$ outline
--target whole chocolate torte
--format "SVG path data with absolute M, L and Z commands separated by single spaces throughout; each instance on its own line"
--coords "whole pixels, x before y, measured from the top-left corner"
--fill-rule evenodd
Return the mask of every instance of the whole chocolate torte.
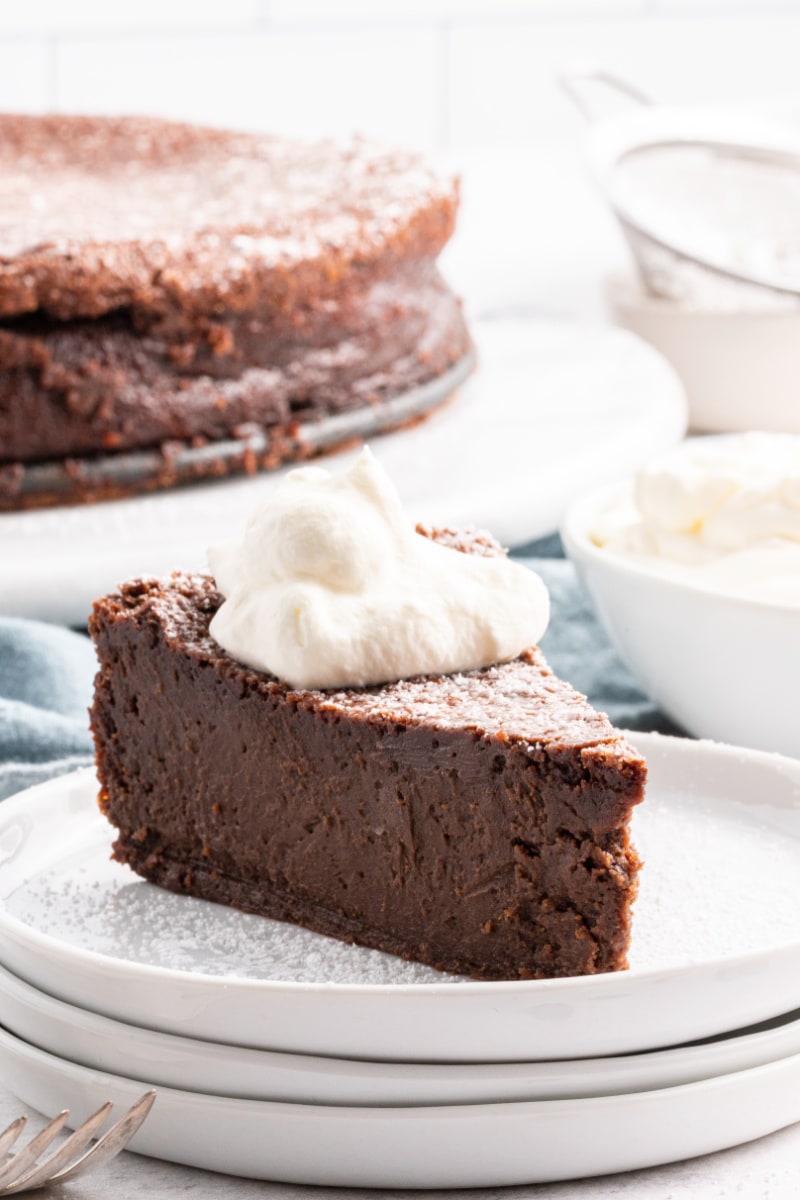
M 372 410 L 444 376 L 470 356 L 470 342 L 459 304 L 436 271 L 435 260 L 454 228 L 458 186 L 413 154 L 385 151 L 359 140 L 345 146 L 222 131 L 151 119 L 0 115 L 0 508 L 97 498 L 304 457 L 320 447 L 304 431 L 316 421 L 359 410 Z M 154 466 L 136 471 L 124 454 L 152 451 Z M 29 470 L 51 464 L 64 470 Z
M 643 799 L 646 769 L 642 758 L 587 700 L 554 676 L 536 648 L 509 662 L 461 673 L 413 678 L 378 686 L 325 691 L 296 689 L 233 659 L 209 634 L 209 624 L 224 600 L 209 576 L 178 574 L 165 581 L 139 580 L 96 602 L 90 624 L 100 663 L 92 716 L 103 811 L 117 830 L 113 856 L 159 886 L 309 927 L 315 931 L 480 979 L 528 979 L 606 972 L 625 968 L 640 861 L 628 838 L 631 809 Z M 437 534 L 452 549 L 493 554 L 497 548 L 490 541 Z

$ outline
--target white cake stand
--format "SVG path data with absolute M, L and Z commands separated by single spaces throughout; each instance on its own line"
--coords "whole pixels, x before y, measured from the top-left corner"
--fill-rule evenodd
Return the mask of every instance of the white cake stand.
M 653 350 L 628 333 L 607 328 L 518 319 L 478 323 L 475 330 L 480 365 L 455 397 L 421 424 L 376 438 L 371 447 L 398 487 L 410 517 L 430 523 L 487 528 L 502 542 L 512 547 L 555 531 L 568 504 L 581 492 L 629 474 L 645 460 L 676 442 L 686 429 L 686 402 L 676 374 Z M 129 577 L 204 566 L 207 545 L 237 537 L 249 513 L 291 468 L 117 501 L 0 515 L 3 566 L 0 575 L 0 613 L 78 625 L 84 624 L 93 599 Z M 338 469 L 352 457 L 354 451 L 325 456 L 324 465 Z

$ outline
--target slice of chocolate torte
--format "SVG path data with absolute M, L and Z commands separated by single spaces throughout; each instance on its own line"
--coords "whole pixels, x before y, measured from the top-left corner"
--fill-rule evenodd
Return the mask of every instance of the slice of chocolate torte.
M 100 660 L 92 715 L 103 811 L 118 831 L 113 856 L 159 886 L 301 925 L 323 934 L 480 979 L 532 979 L 613 971 L 625 968 L 640 861 L 628 838 L 631 809 L 643 799 L 646 769 L 642 758 L 587 700 L 553 675 L 536 648 L 498 665 L 359 688 L 300 690 L 232 658 L 209 633 L 209 624 L 224 601 L 211 576 L 177 573 L 167 581 L 133 581 L 95 604 L 90 626 Z M 440 535 L 451 547 L 485 554 L 487 542 Z

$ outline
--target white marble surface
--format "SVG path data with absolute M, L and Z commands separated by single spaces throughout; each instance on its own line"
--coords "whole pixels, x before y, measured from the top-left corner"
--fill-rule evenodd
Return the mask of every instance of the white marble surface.
M 691 1161 L 599 1179 L 518 1188 L 424 1193 L 429 1197 L 439 1196 L 453 1200 L 637 1200 L 729 1200 L 736 1196 L 751 1200 L 795 1200 L 800 1192 L 800 1124 L 747 1145 Z M 63 1189 L 39 1193 L 43 1198 L 68 1195 L 76 1200 L 137 1200 L 146 1197 L 161 1200 L 191 1197 L 225 1200 L 324 1200 L 326 1193 L 320 1188 L 237 1179 L 165 1163 L 125 1153 L 110 1164 Z M 40 1117 L 19 1103 L 0 1084 L 0 1129 L 22 1112 L 31 1115 L 30 1132 L 36 1132 L 43 1123 Z M 374 1192 L 339 1188 L 330 1192 L 331 1200 L 348 1200 L 373 1196 L 417 1197 L 419 1192 Z

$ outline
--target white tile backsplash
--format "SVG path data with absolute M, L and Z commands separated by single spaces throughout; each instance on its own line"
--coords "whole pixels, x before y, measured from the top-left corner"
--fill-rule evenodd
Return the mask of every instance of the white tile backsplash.
M 577 147 L 548 142 L 532 147 L 496 149 L 474 148 L 450 153 L 446 159 L 461 175 L 462 202 L 455 236 L 442 255 L 442 268 L 455 289 L 465 298 L 473 315 L 488 316 L 518 312 L 600 319 L 604 316 L 603 277 L 629 269 L 629 253 L 614 218 L 584 168 Z
M 264 129 L 299 136 L 346 135 L 355 131 L 385 140 L 429 147 L 435 142 L 437 126 L 437 31 L 405 29 L 397 31 L 259 32 L 247 35 L 170 36 L 157 39 L 69 39 L 60 46 L 58 57 L 58 104 L 64 111 L 138 111 L 244 128 Z
M 24 43 L 0 40 L 0 109 L 7 111 L 41 111 L 47 108 L 50 101 L 49 78 L 50 55 L 46 43 Z
M 488 22 L 504 21 L 510 19 L 536 19 L 546 16 L 573 14 L 588 16 L 600 6 L 605 10 L 643 10 L 651 0 L 336 0 L 336 4 L 328 0 L 262 0 L 268 18 L 277 23 L 326 25 L 357 22 L 372 24 L 401 24 L 408 21 L 449 22 L 479 18 Z
M 248 25 L 257 20 L 261 12 L 260 0 L 225 0 L 224 5 L 217 0 L 138 0 L 134 3 L 114 3 L 109 0 L 27 0 L 22 3 L 11 3 L 6 0 L 0 6 L 0 34 L 33 34 L 53 36 L 74 32 L 101 34 L 119 29 L 157 32 L 166 28 L 192 29 L 213 26 Z
M 626 76 L 665 102 L 718 102 L 800 95 L 796 55 L 800 39 L 800 0 L 733 0 L 631 0 L 359 0 L 229 0 L 199 0 L 191 5 L 172 0 L 143 0 L 133 9 L 79 0 L 57 8 L 65 24 L 46 38 L 54 68 L 50 86 L 54 104 L 63 109 L 99 111 L 137 110 L 247 127 L 263 127 L 311 136 L 360 130 L 378 137 L 424 146 L 501 146 L 577 135 L 579 122 L 555 84 L 559 71 L 576 62 L 597 63 Z M 0 7 L 0 44 L 39 45 L 45 38 L 9 33 L 10 5 Z M 19 22 L 32 21 L 54 6 L 41 2 L 20 7 Z M 119 23 L 119 28 L 90 27 L 95 9 L 97 22 Z
M 624 18 L 575 22 L 563 21 L 492 28 L 465 26 L 451 32 L 450 95 L 450 134 L 453 145 L 499 145 L 575 136 L 577 119 L 556 85 L 559 72 L 571 64 L 599 64 L 627 78 L 662 102 L 703 104 L 756 100 L 766 97 L 800 94 L 797 53 L 800 42 L 800 10 L 791 13 L 773 12 L 760 17 L 739 13 L 722 17 L 689 18 L 672 14 L 667 18 Z

